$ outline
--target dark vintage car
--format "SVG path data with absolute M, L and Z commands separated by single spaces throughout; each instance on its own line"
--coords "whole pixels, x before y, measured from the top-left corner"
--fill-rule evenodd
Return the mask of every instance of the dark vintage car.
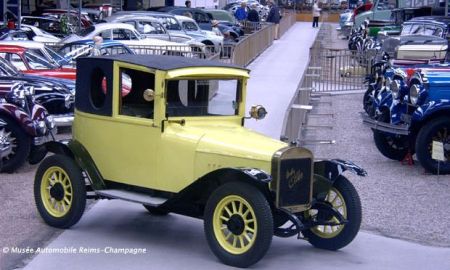
M 450 67 L 419 68 L 410 79 L 408 83 L 404 83 L 398 77 L 391 81 L 390 92 L 392 101 L 388 102 L 389 96 L 385 97 L 386 101 L 380 103 L 378 110 L 378 117 L 374 119 L 365 118 L 363 122 L 373 129 L 375 143 L 380 152 L 388 158 L 396 160 L 403 160 L 407 155 L 416 153 L 418 159 L 422 166 L 429 172 L 446 174 L 450 173 Z M 434 141 L 442 144 L 442 151 L 446 160 L 439 162 L 432 158 L 433 146 Z
M 67 126 L 71 125 L 73 119 L 73 115 L 75 92 L 75 81 L 31 75 L 27 75 L 20 72 L 6 60 L 0 57 L 0 82 L 4 81 L 8 82 L 11 81 L 21 82 L 28 88 L 33 86 L 34 92 L 34 97 L 37 103 L 45 107 L 50 114 L 54 117 L 55 123 L 59 126 Z M 5 96 L 10 91 L 10 87 L 0 87 L 0 98 Z
M 353 163 L 337 159 L 317 161 L 308 149 L 288 144 L 257 133 L 244 127 L 247 118 L 263 119 L 267 112 L 261 105 L 251 107 L 250 113 L 246 112 L 245 100 L 249 70 L 235 65 L 192 58 L 143 55 L 116 55 L 112 56 L 80 58 L 77 62 L 77 82 L 80 86 L 77 92 L 73 136 L 69 141 L 47 143 L 48 149 L 56 154 L 44 159 L 37 170 L 34 185 L 36 206 L 43 220 L 49 225 L 60 228 L 69 228 L 78 222 L 82 216 L 86 205 L 87 191 L 93 191 L 91 198 L 125 200 L 143 205 L 152 215 L 165 215 L 172 212 L 204 220 L 205 239 L 214 254 L 225 264 L 236 267 L 248 267 L 262 259 L 271 245 L 273 236 L 304 238 L 317 248 L 337 250 L 349 244 L 358 233 L 362 217 L 360 199 L 352 183 L 342 174 L 345 170 L 363 176 L 367 173 Z M 131 86 L 127 92 L 118 90 L 125 82 Z M 53 181 L 55 176 L 60 176 L 58 181 Z
M 42 106 L 34 102 L 33 91 L 33 87 L 25 87 L 23 83 L 15 81 L 0 81 L 0 88 L 8 87 L 10 91 L 0 99 L 0 172 L 12 172 L 21 166 L 27 159 L 32 165 L 41 160 L 47 153 L 44 144 L 49 141 L 53 140 L 52 130 L 55 127 L 52 116 L 48 114 L 47 110 Z

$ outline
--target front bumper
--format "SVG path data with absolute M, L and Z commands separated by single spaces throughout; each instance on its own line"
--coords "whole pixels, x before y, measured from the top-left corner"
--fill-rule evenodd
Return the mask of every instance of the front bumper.
M 371 118 L 367 115 L 365 113 L 361 113 L 362 118 L 363 120 L 363 124 L 375 130 L 400 135 L 409 135 L 410 133 L 410 126 L 406 124 L 400 124 L 396 125 L 388 123 L 378 121 Z
M 51 133 L 54 130 L 50 130 L 46 135 L 37 137 L 34 138 L 34 146 L 39 146 L 51 141 L 54 141 L 54 138 Z
M 64 127 L 71 126 L 73 122 L 74 118 L 73 114 L 66 114 L 62 115 L 52 115 L 55 123 L 55 126 L 60 127 Z

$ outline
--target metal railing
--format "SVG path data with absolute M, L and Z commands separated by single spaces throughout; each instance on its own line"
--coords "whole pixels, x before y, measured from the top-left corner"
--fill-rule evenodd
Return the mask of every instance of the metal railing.
M 295 24 L 296 20 L 296 13 L 290 12 L 286 12 L 280 21 L 279 26 L 279 37 L 283 36 L 290 28 L 291 26 Z

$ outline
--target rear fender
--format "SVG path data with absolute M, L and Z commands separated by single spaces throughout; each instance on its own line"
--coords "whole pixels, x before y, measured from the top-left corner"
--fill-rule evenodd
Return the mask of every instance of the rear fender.
M 64 155 L 74 159 L 77 164 L 87 175 L 89 179 L 94 190 L 100 190 L 105 188 L 104 179 L 100 173 L 88 151 L 84 148 L 82 144 L 75 140 L 67 140 L 56 142 L 52 141 L 45 144 L 47 151 L 52 153 Z

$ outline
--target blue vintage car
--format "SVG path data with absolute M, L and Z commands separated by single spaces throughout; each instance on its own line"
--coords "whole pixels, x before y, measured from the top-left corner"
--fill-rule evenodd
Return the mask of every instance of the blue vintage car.
M 416 153 L 417 158 L 423 167 L 428 171 L 434 173 L 438 172 L 447 174 L 450 173 L 450 69 L 442 67 L 439 70 L 434 67 L 430 69 L 418 69 L 409 81 L 409 87 L 401 84 L 398 80 L 394 80 L 391 85 L 392 104 L 387 108 L 382 110 L 377 119 L 364 118 L 364 123 L 371 127 L 373 131 L 375 144 L 379 150 L 384 156 L 396 160 L 401 160 L 409 153 L 411 154 Z M 431 149 L 432 141 L 442 142 L 444 147 L 444 154 L 447 161 L 441 162 L 438 166 L 438 162 L 431 157 Z M 405 95 L 405 89 L 409 90 Z

